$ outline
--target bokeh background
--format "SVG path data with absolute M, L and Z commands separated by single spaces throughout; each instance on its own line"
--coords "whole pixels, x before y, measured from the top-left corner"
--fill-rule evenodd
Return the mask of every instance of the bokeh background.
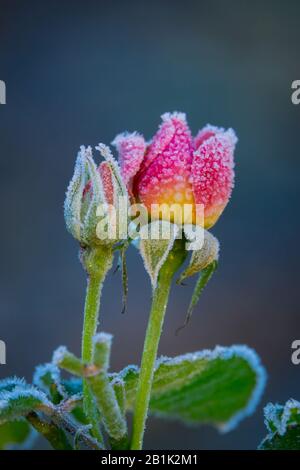
M 268 371 L 268 385 L 257 412 L 231 433 L 223 436 L 210 427 L 194 428 L 150 418 L 145 444 L 147 449 L 254 449 L 265 434 L 261 410 L 268 400 L 284 402 L 290 397 L 300 398 L 300 368 L 291 364 L 291 342 L 300 337 L 299 294 L 299 140 L 300 107 L 291 103 L 291 82 L 299 77 L 300 4 L 297 0 L 279 1 L 140 1 L 30 1 L 0 0 L 0 78 L 7 84 L 7 104 L 0 107 L 0 247 L 0 337 L 7 343 L 7 366 L 0 366 L 0 377 L 15 374 L 31 379 L 35 364 L 50 361 L 53 349 L 62 344 L 79 354 L 85 286 L 85 277 L 77 258 L 77 245 L 66 231 L 63 216 L 64 193 L 73 171 L 74 161 L 79 145 L 111 141 L 119 131 L 140 130 L 148 139 L 156 131 L 161 113 L 176 110 L 185 111 L 194 132 L 207 123 L 235 128 L 240 140 L 236 154 L 236 185 L 231 202 L 213 230 L 221 243 L 220 266 L 203 295 L 190 324 L 176 337 L 174 331 L 183 322 L 193 285 L 184 288 L 174 287 L 160 346 L 160 354 L 173 355 L 221 344 L 246 343 L 257 351 Z M 121 315 L 120 275 L 109 275 L 105 286 L 102 313 L 102 328 L 114 334 L 112 368 L 117 371 L 127 364 L 139 362 L 150 303 L 150 284 L 137 252 L 132 248 L 129 253 L 129 302 L 127 315 Z

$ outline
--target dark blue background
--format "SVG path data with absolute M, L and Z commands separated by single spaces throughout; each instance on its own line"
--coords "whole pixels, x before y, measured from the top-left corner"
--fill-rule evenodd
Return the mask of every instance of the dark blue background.
M 300 107 L 291 103 L 291 82 L 299 78 L 300 5 L 298 1 L 148 1 L 28 1 L 0 0 L 0 78 L 7 84 L 7 105 L 0 107 L 0 236 L 1 250 L 0 273 L 0 338 L 7 342 L 7 365 L 0 368 L 1 377 L 11 374 L 24 375 L 30 380 L 35 364 L 50 360 L 53 349 L 63 343 L 79 354 L 85 284 L 85 278 L 77 257 L 77 245 L 66 232 L 63 217 L 64 193 L 73 170 L 74 161 L 79 145 L 110 141 L 122 130 L 139 130 L 149 139 L 157 129 L 160 113 L 174 110 L 185 111 L 194 132 L 207 123 L 233 127 L 240 138 L 236 153 L 236 185 L 231 202 L 213 231 L 221 243 L 220 268 L 203 295 L 189 326 L 176 337 L 173 332 L 183 321 L 193 285 L 173 290 L 159 353 L 173 355 L 221 344 L 245 343 L 257 350 L 269 373 L 268 387 L 255 415 L 243 422 L 237 430 L 224 436 L 209 427 L 188 429 L 180 424 L 151 419 L 146 438 L 146 448 L 255 448 L 265 433 L 261 409 L 268 400 L 284 402 L 290 397 L 300 398 L 300 368 L 292 365 L 290 359 L 292 341 L 300 337 L 299 294 L 299 136 Z M 105 287 L 102 311 L 102 327 L 115 335 L 112 362 L 113 369 L 118 370 L 130 362 L 137 363 L 140 357 L 150 302 L 150 284 L 137 253 L 131 248 L 129 255 L 129 306 L 127 315 L 121 316 L 120 277 L 110 275 Z

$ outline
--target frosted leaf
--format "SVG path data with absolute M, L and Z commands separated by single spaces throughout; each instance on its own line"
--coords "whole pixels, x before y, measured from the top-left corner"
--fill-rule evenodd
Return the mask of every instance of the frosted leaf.
M 0 424 L 5 423 L 3 422 L 14 420 L 29 413 L 33 410 L 38 409 L 42 410 L 43 408 L 51 409 L 53 406 L 44 393 L 33 387 L 27 386 L 26 388 L 22 387 L 17 387 L 12 391 L 8 392 L 8 391 L 0 393 Z
M 66 346 L 59 346 L 54 352 L 52 358 L 52 363 L 56 366 L 58 366 L 68 352 Z
M 27 385 L 24 379 L 23 378 L 13 377 L 8 377 L 8 378 L 1 380 L 0 381 L 0 392 L 11 391 L 15 388 L 17 387 L 21 388 L 22 387 L 26 387 Z
M 259 449 L 264 450 L 298 450 L 300 447 L 300 402 L 294 399 L 289 399 L 284 406 L 278 404 L 268 403 L 264 409 L 265 424 L 269 433 L 259 446 Z
M 47 364 L 37 366 L 33 378 L 33 384 L 45 392 L 51 399 L 54 403 L 58 403 L 62 399 L 67 397 L 66 393 L 61 383 L 61 379 L 60 372 L 59 368 L 53 363 L 45 363 Z
M 268 403 L 264 409 L 265 424 L 270 432 L 278 432 L 281 436 L 285 434 L 288 426 L 299 424 L 300 426 L 300 402 L 293 399 L 289 399 L 284 406 L 277 404 Z
M 243 345 L 236 345 L 229 347 L 218 346 L 213 350 L 207 350 L 199 351 L 172 358 L 162 357 L 156 361 L 153 384 L 150 402 L 150 413 L 165 418 L 181 420 L 188 424 L 211 424 L 215 426 L 222 432 L 227 432 L 235 428 L 240 421 L 254 412 L 264 390 L 266 381 L 266 373 L 255 351 Z M 136 366 L 129 366 L 119 373 L 119 377 L 125 382 L 126 396 L 126 409 L 131 410 L 135 402 L 139 371 Z

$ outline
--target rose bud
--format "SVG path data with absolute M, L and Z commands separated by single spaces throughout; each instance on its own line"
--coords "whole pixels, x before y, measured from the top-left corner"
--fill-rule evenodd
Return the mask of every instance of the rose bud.
M 162 116 L 162 124 L 148 146 L 139 134 L 122 134 L 116 137 L 113 143 L 118 149 L 121 172 L 128 187 L 132 192 L 136 200 L 144 204 L 150 213 L 152 204 L 166 204 L 170 206 L 176 204 L 184 208 L 188 203 L 192 210 L 192 223 L 197 223 L 207 228 L 213 226 L 229 201 L 234 181 L 234 167 L 233 156 L 237 139 L 233 130 L 207 126 L 198 132 L 197 137 L 193 139 L 184 113 L 167 113 Z M 204 223 L 200 212 L 204 212 Z M 160 218 L 164 218 L 164 214 L 160 214 Z
M 66 224 L 69 231 L 80 243 L 83 247 L 90 246 L 96 246 L 102 244 L 111 244 L 117 241 L 116 225 L 118 220 L 117 213 L 119 199 L 121 196 L 127 199 L 127 191 L 125 186 L 122 181 L 117 164 L 114 160 L 108 148 L 100 144 L 99 149 L 106 160 L 97 167 L 93 159 L 91 147 L 86 148 L 82 146 L 77 157 L 74 174 L 66 193 L 64 208 L 64 212 Z M 114 227 L 106 227 L 110 224 L 114 224 Z M 114 213 L 110 214 L 113 207 Z

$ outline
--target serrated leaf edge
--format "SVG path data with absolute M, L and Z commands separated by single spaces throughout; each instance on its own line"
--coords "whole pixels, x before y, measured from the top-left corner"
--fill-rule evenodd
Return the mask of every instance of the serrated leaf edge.
M 228 421 L 217 426 L 217 427 L 221 433 L 226 433 L 235 429 L 241 420 L 253 414 L 260 400 L 266 385 L 267 376 L 266 371 L 262 364 L 259 355 L 252 349 L 245 345 L 233 345 L 229 347 L 218 346 L 217 346 L 212 350 L 207 349 L 193 353 L 189 353 L 171 358 L 166 356 L 162 356 L 156 361 L 155 370 L 156 371 L 162 363 L 165 366 L 171 366 L 184 363 L 186 361 L 191 362 L 195 362 L 202 359 L 212 361 L 219 358 L 224 360 L 228 360 L 237 357 L 244 359 L 256 373 L 256 384 L 246 406 L 234 414 Z M 118 375 L 121 379 L 126 380 L 126 376 L 131 373 L 139 373 L 139 368 L 133 365 L 129 365 L 121 371 Z M 158 413 L 154 413 L 155 415 L 159 415 Z

